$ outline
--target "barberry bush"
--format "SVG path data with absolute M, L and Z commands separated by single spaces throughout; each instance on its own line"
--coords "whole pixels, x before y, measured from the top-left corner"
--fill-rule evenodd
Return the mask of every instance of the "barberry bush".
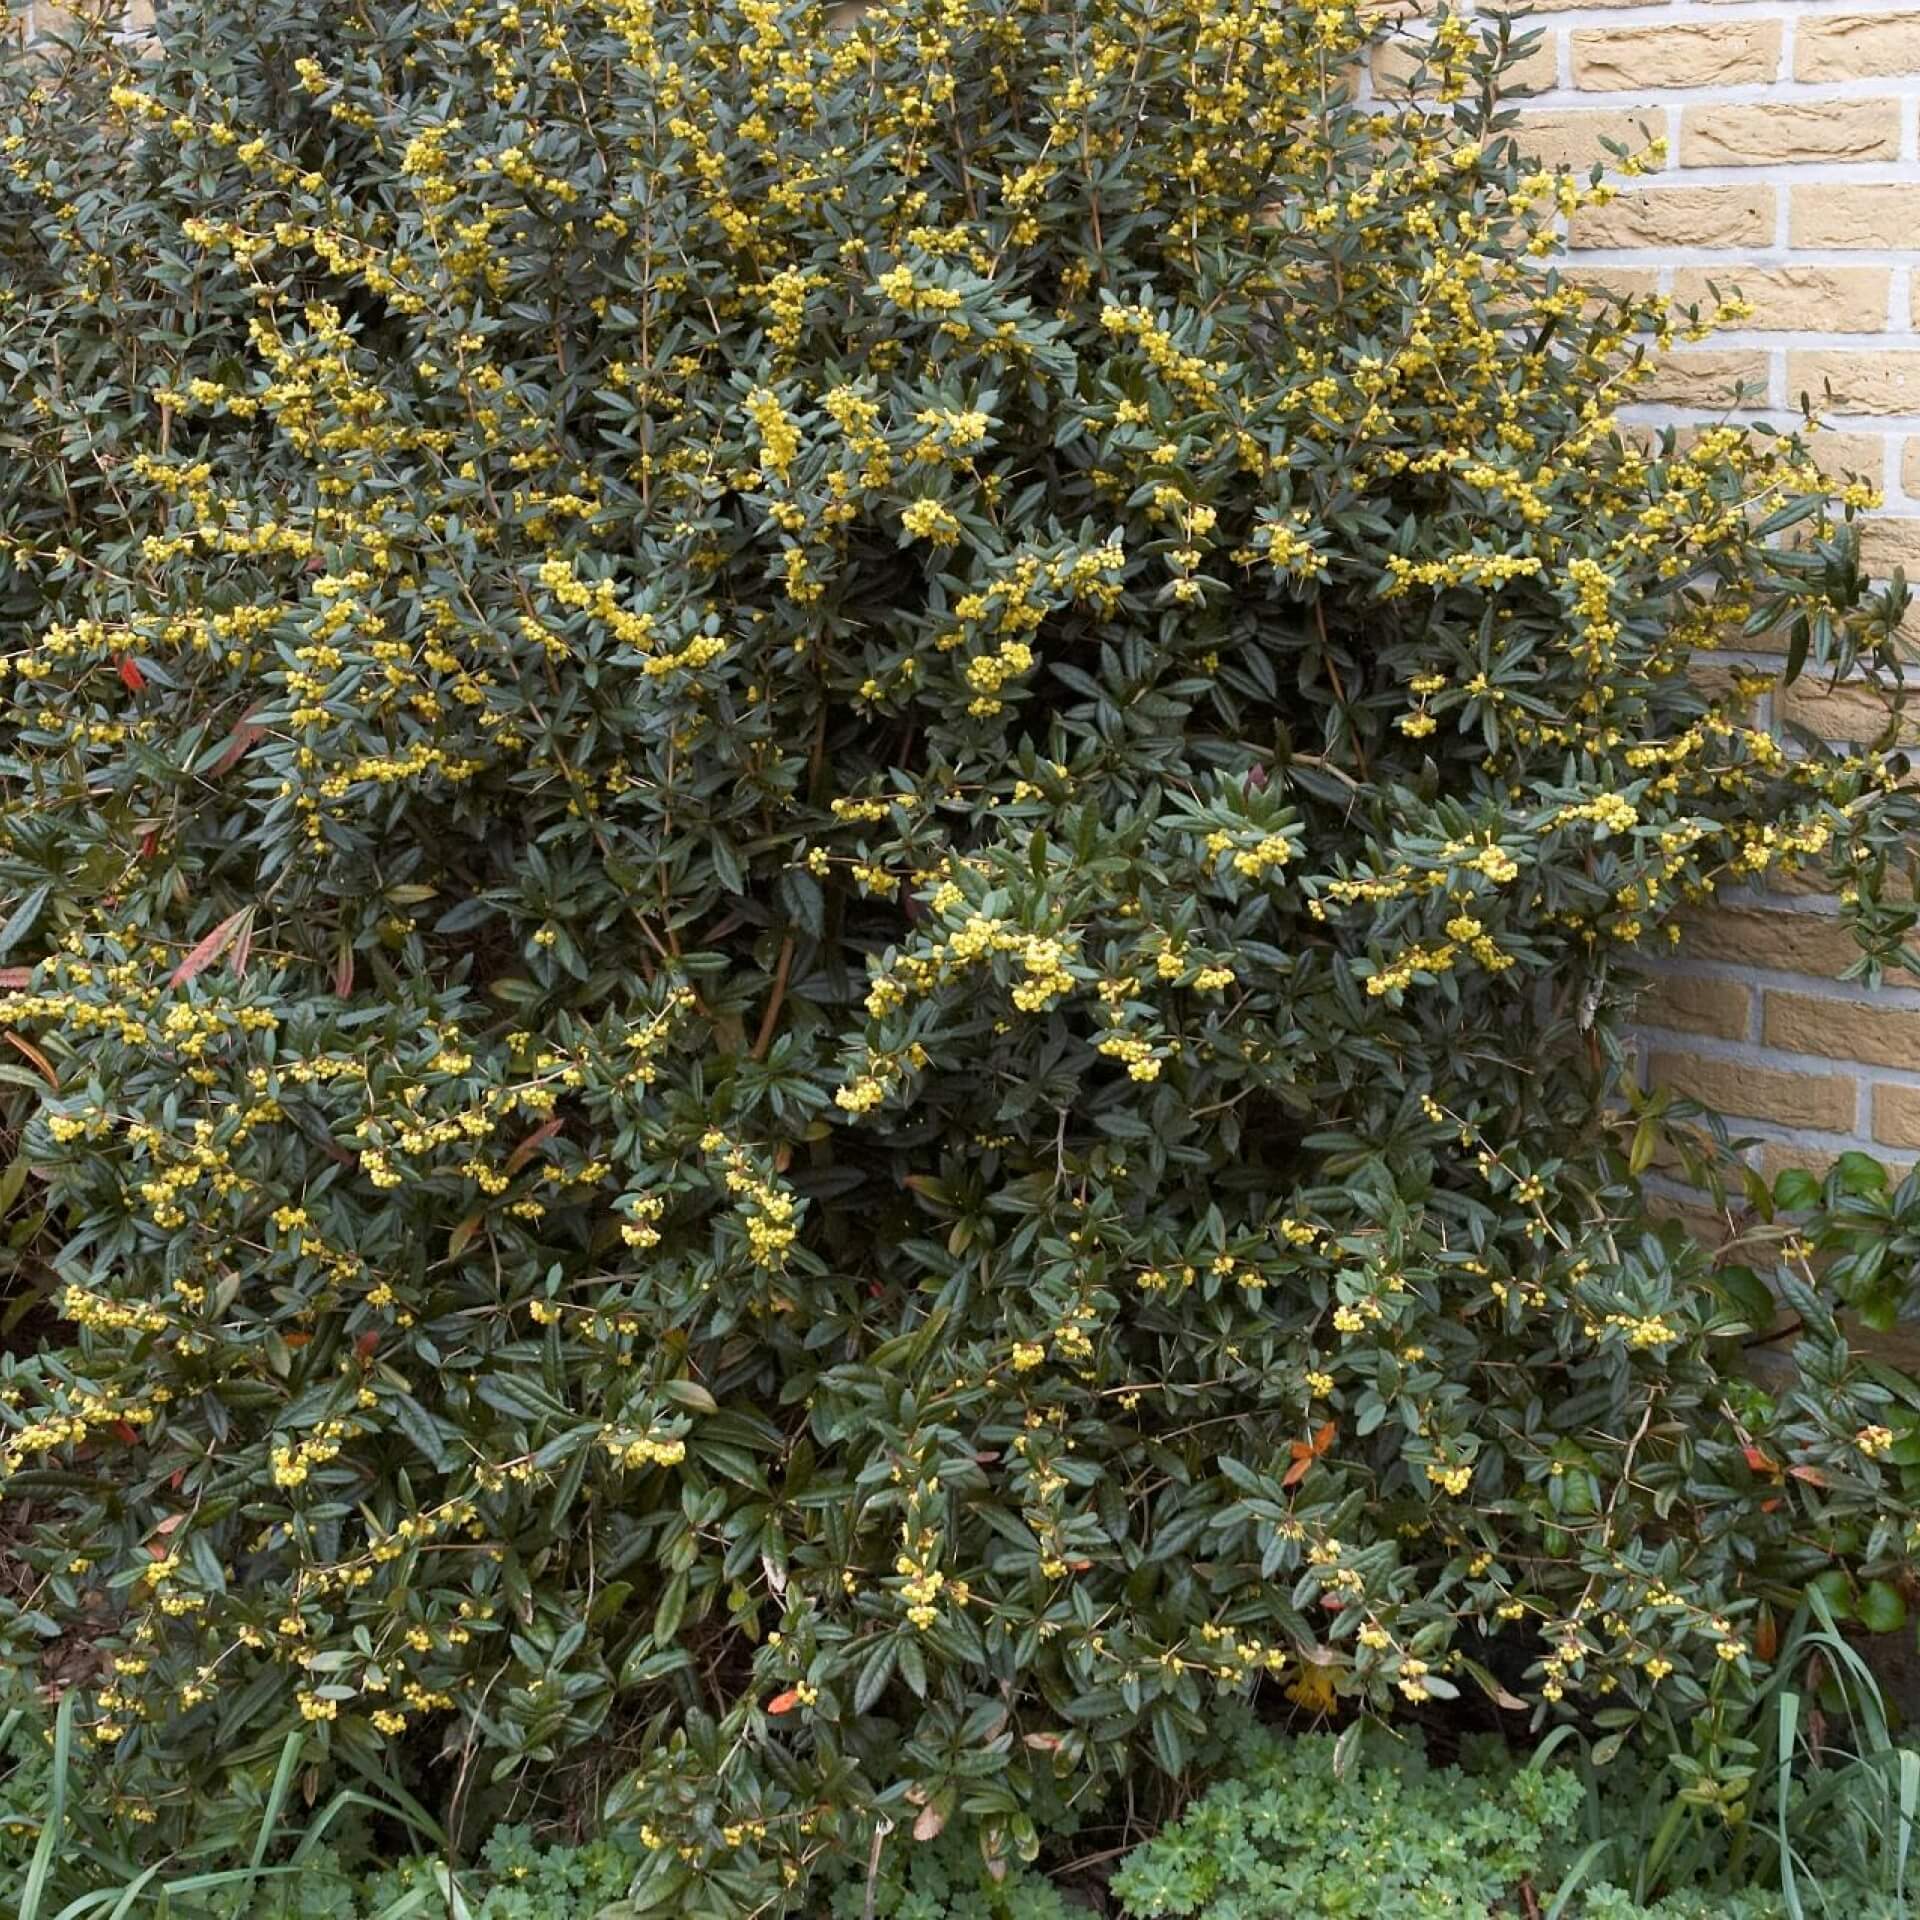
M 1665 1121 L 1632 1111 L 1622 1043 L 1636 966 L 1724 884 L 1811 865 L 1843 876 L 1870 975 L 1901 953 L 1902 759 L 1774 737 L 1750 710 L 1771 676 L 1832 668 L 1891 685 L 1903 590 L 1865 584 L 1849 524 L 1869 496 L 1824 480 L 1802 441 L 1714 428 L 1679 443 L 1620 422 L 1685 316 L 1581 288 L 1552 265 L 1561 218 L 1606 191 L 1528 160 L 1498 86 L 1512 42 L 1444 19 L 1418 89 L 1374 98 L 1362 83 L 1371 24 L 1345 0 L 894 0 L 862 10 L 758 1 L 171 1 L 144 39 L 92 31 L 0 61 L 5 728 L 0 850 L 12 1171 L 50 1331 L 4 1371 L 4 1492 L 32 1512 L 7 1633 L 77 1687 L 95 1805 L 174 1847 L 246 1831 L 294 1730 L 305 1779 L 405 1777 L 458 1822 L 519 1781 L 563 1781 L 644 1843 L 633 1911 L 728 1915 L 805 1902 L 816 1871 L 967 1818 L 996 1858 L 1032 1851 L 1034 1799 L 1187 1769 L 1222 1693 L 1377 1712 L 1484 1691 L 1509 1715 L 1684 1713 L 1751 1683 L 1783 1605 L 1816 1573 L 1897 1580 L 1914 1541 L 1897 1460 L 1915 1412 L 1846 1342 L 1798 1240 L 1733 1285 L 1638 1190 Z M 1797 1378 L 1763 1393 L 1737 1364 L 1774 1288 L 1803 1319 Z

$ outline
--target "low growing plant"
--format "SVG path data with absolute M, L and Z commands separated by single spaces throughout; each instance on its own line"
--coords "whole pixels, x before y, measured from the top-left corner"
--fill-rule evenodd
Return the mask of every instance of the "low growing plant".
M 1896 1873 L 1906 1843 L 1897 1818 L 1864 1845 L 1866 1823 L 1896 1807 L 1872 1776 L 1920 1769 L 1920 1752 L 1892 1745 L 1881 1722 L 1861 1752 L 1805 1752 L 1791 1729 L 1777 1785 L 1785 1798 L 1763 1811 L 1794 1852 L 1783 1878 L 1779 1856 L 1741 1844 L 1741 1825 L 1703 1796 L 1666 1802 L 1709 1817 L 1696 1845 L 1681 1853 L 1660 1810 L 1659 1762 L 1575 1771 L 1550 1741 L 1524 1764 L 1497 1742 L 1468 1741 L 1467 1765 L 1432 1766 L 1420 1744 L 1370 1727 L 1346 1737 L 1255 1735 L 1224 1778 L 1166 1829 L 1131 1854 L 1113 1878 L 1112 1891 L 1131 1920 L 1428 1920 L 1434 1916 L 1547 1915 L 1556 1920 L 1897 1920 L 1915 1910 Z M 1793 1652 L 1848 1655 L 1817 1631 L 1794 1636 Z M 1908 1838 L 1915 1811 L 1909 1799 L 1903 1816 Z
M 631 1912 L 715 1916 L 804 1907 L 822 1864 L 866 1861 L 874 1832 L 972 1824 L 996 1864 L 1033 1852 L 1039 1783 L 1075 1802 L 1189 1769 L 1223 1695 L 1388 1709 L 1483 1689 L 1508 1713 L 1693 1714 L 1754 1684 L 1776 1608 L 1829 1568 L 1870 1581 L 1907 1567 L 1913 1506 L 1887 1468 L 1905 1412 L 1836 1326 L 1844 1283 L 1767 1272 L 1804 1320 L 1798 1381 L 1735 1404 L 1751 1304 L 1646 1211 L 1635 1178 L 1659 1142 L 1618 1112 L 1632 967 L 1723 884 L 1812 863 L 1843 877 L 1872 975 L 1914 922 L 1887 882 L 1912 819 L 1894 747 L 1786 746 L 1748 720 L 1755 688 L 1818 666 L 1890 683 L 1903 590 L 1869 591 L 1849 524 L 1868 492 L 1830 487 L 1798 442 L 1728 429 L 1652 444 L 1617 419 L 1682 321 L 1559 279 L 1554 223 L 1606 190 L 1528 160 L 1497 91 L 1508 42 L 1441 19 L 1429 93 L 1357 99 L 1369 25 L 1346 0 L 894 0 L 856 15 L 768 0 L 465 0 L 459 7 L 162 0 L 157 41 L 0 58 L 4 603 L 12 619 L 0 835 L 8 1094 L 26 1131 L 8 1191 L 48 1219 L 47 1296 L 70 1341 L 6 1363 L 0 1469 L 34 1516 L 10 1644 L 70 1671 L 87 1800 L 168 1850 L 248 1845 L 289 1743 L 315 1794 L 368 1768 L 428 1793 L 458 1839 L 534 1779 L 639 1834 Z M 1689 679 L 1701 648 L 1738 663 L 1726 685 Z

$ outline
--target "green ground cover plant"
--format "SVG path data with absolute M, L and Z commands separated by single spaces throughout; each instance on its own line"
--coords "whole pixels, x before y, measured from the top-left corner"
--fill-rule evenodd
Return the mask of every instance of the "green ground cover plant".
M 1905 1307 L 1913 1187 L 1785 1196 L 1839 1223 L 1761 1221 L 1740 1266 L 1653 1217 L 1639 1183 L 1678 1114 L 1636 1104 L 1621 1048 L 1639 960 L 1726 885 L 1812 865 L 1845 888 L 1867 978 L 1902 959 L 1911 804 L 1894 727 L 1901 586 L 1868 587 L 1851 526 L 1871 495 L 1824 479 L 1799 441 L 1726 429 L 1654 444 L 1616 418 L 1685 318 L 1570 286 L 1550 266 L 1561 215 L 1608 192 L 1529 161 L 1497 92 L 1510 41 L 1443 20 L 1419 99 L 1356 97 L 1370 23 L 1345 2 L 897 0 L 856 13 L 766 1 L 180 1 L 150 41 L 0 56 L 0 600 L 10 619 L 0 751 L 0 1000 L 16 1289 L 32 1330 L 0 1368 L 0 1491 L 18 1513 L 0 1629 L 24 1668 L 59 1677 L 75 1800 L 152 1859 L 250 1857 L 265 1809 L 388 1783 L 465 1854 L 500 1821 L 582 1808 L 638 1845 L 630 1915 L 804 1912 L 889 1829 L 929 1846 L 953 1825 L 1001 1872 L 1038 1850 L 1037 1809 L 1189 1792 L 1223 1699 L 1381 1716 L 1448 1703 L 1613 1740 L 1750 1704 L 1810 1581 L 1900 1596 L 1914 1547 L 1914 1390 L 1848 1344 L 1835 1312 Z M 1888 692 L 1882 742 L 1782 747 L 1748 712 L 1772 678 L 1831 669 Z M 1777 1310 L 1798 1317 L 1797 1372 L 1764 1390 L 1739 1365 Z

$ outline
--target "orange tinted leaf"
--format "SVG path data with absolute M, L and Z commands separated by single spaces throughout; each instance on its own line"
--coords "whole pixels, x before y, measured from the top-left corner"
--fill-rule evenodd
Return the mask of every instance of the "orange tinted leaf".
M 1748 1443 L 1743 1450 L 1748 1465 L 1754 1472 L 1778 1475 L 1782 1469 L 1761 1448 Z
M 1825 1487 L 1828 1483 L 1823 1471 L 1811 1466 L 1796 1465 L 1789 1469 L 1792 1476 L 1812 1485 Z
M 1323 1455 L 1330 1447 L 1337 1431 L 1337 1422 L 1328 1421 L 1316 1430 L 1313 1436 L 1311 1449 L 1314 1456 Z
M 769 1715 L 776 1716 L 783 1715 L 793 1710 L 799 1703 L 799 1695 L 796 1689 L 788 1689 L 775 1696 L 768 1704 L 767 1711 Z
M 245 934 L 250 942 L 250 932 L 255 909 L 250 905 L 229 916 L 204 937 L 184 958 L 171 976 L 170 985 L 177 987 L 191 981 L 205 971 L 231 946 Z M 236 971 L 244 971 L 244 956 L 236 966 Z
M 166 1516 L 158 1522 L 153 1531 L 156 1536 L 165 1536 L 170 1534 L 183 1524 L 186 1516 L 180 1513 L 174 1513 Z
M 58 1077 L 52 1065 L 43 1052 L 17 1032 L 5 1030 L 3 1038 L 26 1059 L 51 1087 L 58 1088 Z
M 58 1076 L 50 1062 L 40 1050 L 22 1036 L 10 1029 L 4 1033 L 5 1040 L 23 1056 L 46 1081 L 51 1088 L 58 1089 Z
M 219 758 L 208 770 L 208 778 L 218 778 L 232 769 L 252 746 L 264 735 L 264 729 L 252 724 L 244 714 L 234 728 L 227 745 Z M 249 708 L 247 714 L 254 710 Z
M 562 1119 L 556 1117 L 547 1121 L 524 1139 L 511 1151 L 503 1170 L 510 1176 L 523 1168 L 543 1144 L 559 1132 L 564 1123 Z

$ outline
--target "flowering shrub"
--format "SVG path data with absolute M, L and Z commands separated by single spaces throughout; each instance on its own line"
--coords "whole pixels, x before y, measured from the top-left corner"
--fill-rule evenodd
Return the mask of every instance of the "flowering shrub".
M 635 1911 L 761 1912 L 889 1820 L 927 1838 L 964 1811 L 1001 1858 L 1032 1848 L 1032 1796 L 1188 1764 L 1215 1699 L 1274 1683 L 1311 1710 L 1489 1693 L 1508 1711 L 1598 1703 L 1611 1726 L 1740 1686 L 1769 1651 L 1768 1613 L 1818 1570 L 1898 1574 L 1910 1509 L 1887 1456 L 1914 1417 L 1848 1350 L 1811 1275 L 1781 1274 L 1806 1322 L 1803 1383 L 1766 1398 L 1732 1371 L 1752 1300 L 1647 1218 L 1634 1181 L 1660 1131 L 1616 1106 L 1632 963 L 1725 881 L 1816 862 L 1846 874 L 1870 972 L 1913 922 L 1881 885 L 1908 821 L 1891 751 L 1786 750 L 1747 720 L 1764 650 L 1885 678 L 1903 594 L 1866 591 L 1847 527 L 1865 492 L 1831 493 L 1798 443 L 1719 431 L 1651 446 L 1615 419 L 1680 319 L 1566 283 L 1547 266 L 1560 214 L 1600 194 L 1519 154 L 1493 84 L 1503 51 L 1444 21 L 1429 94 L 1357 103 L 1362 18 L 1246 0 L 896 0 L 855 15 L 761 0 L 465 0 L 457 8 L 198 0 L 162 9 L 158 44 L 6 58 L 4 524 L 8 1093 L 28 1125 L 13 1194 L 56 1224 L 49 1283 L 70 1344 L 7 1363 L 1 1466 L 36 1522 L 12 1635 L 81 1647 L 97 1796 L 177 1839 L 257 1803 L 291 1728 L 312 1770 L 407 1769 L 462 1811 L 525 1770 L 591 1754 L 645 1848 Z M 1744 665 L 1703 686 L 1687 663 L 1716 647 Z

